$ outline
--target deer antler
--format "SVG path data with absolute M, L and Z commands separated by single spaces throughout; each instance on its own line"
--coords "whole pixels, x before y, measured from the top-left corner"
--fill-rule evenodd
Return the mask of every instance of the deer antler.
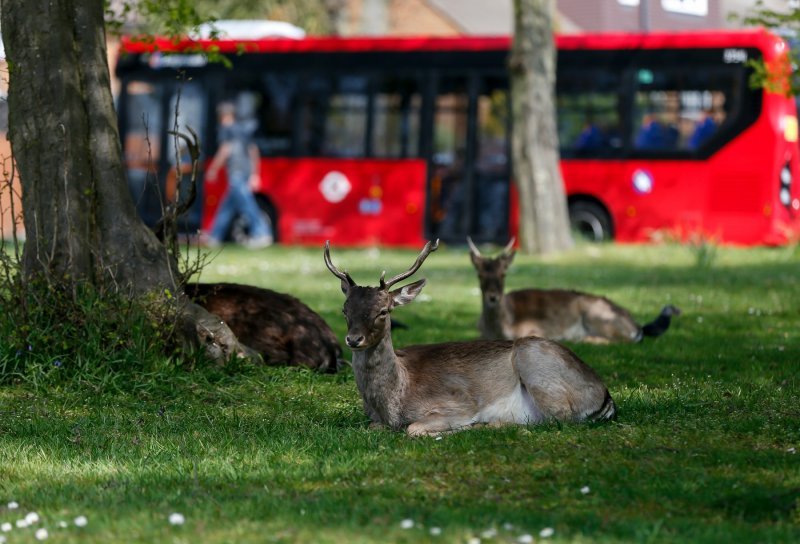
M 354 281 L 348 273 L 339 269 L 333 265 L 330 256 L 330 245 L 329 240 L 326 240 L 324 247 L 324 257 L 325 263 L 329 270 L 337 277 L 344 282 L 351 286 L 355 286 L 356 285 Z
M 477 257 L 481 257 L 482 256 L 480 252 L 469 236 L 467 236 L 467 240 L 471 253 Z
M 509 255 L 514 245 L 516 238 L 514 237 L 513 236 L 505 247 L 503 251 L 504 256 L 505 255 Z
M 439 243 L 438 239 L 432 242 L 428 241 L 414 263 L 409 270 L 393 277 L 385 282 L 382 274 L 380 282 L 380 288 L 388 290 L 392 285 L 409 277 L 415 273 L 421 266 L 430 253 L 438 249 Z

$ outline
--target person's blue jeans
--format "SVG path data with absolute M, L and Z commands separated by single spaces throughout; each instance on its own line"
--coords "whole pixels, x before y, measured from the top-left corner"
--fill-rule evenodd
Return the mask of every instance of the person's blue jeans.
M 247 176 L 237 175 L 230 175 L 228 189 L 217 211 L 211 231 L 211 238 L 218 241 L 222 241 L 230 229 L 231 223 L 238 214 L 243 215 L 248 223 L 250 238 L 258 238 L 272 235 L 268 226 L 262 217 L 260 209 L 249 186 Z

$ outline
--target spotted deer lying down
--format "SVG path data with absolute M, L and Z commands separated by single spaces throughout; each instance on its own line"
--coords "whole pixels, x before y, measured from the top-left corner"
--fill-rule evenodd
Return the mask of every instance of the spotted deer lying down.
M 578 291 L 557 289 L 525 289 L 504 293 L 505 275 L 515 255 L 513 238 L 497 258 L 483 257 L 471 239 L 467 237 L 472 262 L 477 271 L 482 293 L 482 312 L 477 325 L 483 339 L 513 339 L 529 336 L 539 336 L 559 341 L 578 341 L 594 343 L 627 342 L 639 342 L 645 336 L 659 336 L 667 330 L 672 316 L 680 315 L 680 310 L 672 305 L 665 306 L 658 317 L 648 325 L 640 326 L 628 311 L 606 298 Z
M 552 341 L 533 337 L 512 341 L 491 341 L 483 340 L 409 346 L 398 350 L 393 349 L 389 315 L 396 307 L 411 303 L 419 294 L 425 284 L 424 278 L 391 291 L 392 286 L 414 274 L 431 252 L 438 248 L 438 240 L 434 243 L 428 242 L 410 269 L 386 281 L 384 272 L 377 287 L 358 286 L 348 273 L 334 266 L 330 257 L 329 243 L 325 244 L 324 257 L 327 267 L 340 280 L 345 299 L 343 310 L 348 328 L 345 340 L 353 352 L 352 364 L 358 389 L 372 424 L 398 430 L 405 428 L 408 435 L 430 435 L 459 430 L 475 424 L 534 424 L 550 420 L 573 421 L 607 420 L 615 417 L 615 405 L 607 389 L 595 371 L 568 349 Z
M 242 343 L 258 351 L 269 365 L 303 365 L 322 372 L 335 373 L 343 364 L 341 348 L 334 333 L 321 317 L 298 299 L 286 294 L 247 285 L 224 283 L 190 284 L 185 286 L 186 295 L 210 312 L 220 317 Z

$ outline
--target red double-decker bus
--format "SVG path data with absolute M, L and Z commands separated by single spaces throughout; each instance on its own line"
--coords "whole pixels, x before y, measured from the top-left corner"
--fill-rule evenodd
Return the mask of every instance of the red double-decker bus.
M 257 141 L 262 157 L 259 203 L 283 243 L 316 245 L 329 238 L 338 245 L 378 245 L 417 246 L 430 237 L 461 244 L 469 234 L 476 241 L 504 242 L 515 232 L 515 205 L 511 182 L 509 82 L 506 67 L 511 39 L 503 37 L 413 38 L 326 38 L 141 42 L 125 40 L 116 72 L 122 84 L 117 106 L 131 188 L 146 222 L 157 220 L 161 201 L 182 190 L 173 173 L 176 155 L 169 129 L 191 127 L 200 134 L 206 159 L 216 148 L 215 106 L 221 101 L 234 101 L 241 116 L 258 122 Z M 686 237 L 695 235 L 735 244 L 782 244 L 800 233 L 798 182 L 798 127 L 795 104 L 791 99 L 749 86 L 750 60 L 784 63 L 786 45 L 780 38 L 761 30 L 636 35 L 619 34 L 558 36 L 557 113 L 563 173 L 573 227 L 595 240 L 646 241 L 656 236 Z M 225 184 L 203 184 L 199 203 L 186 218 L 185 229 L 208 228 Z M 227 55 L 229 63 L 210 63 L 199 51 L 211 49 Z

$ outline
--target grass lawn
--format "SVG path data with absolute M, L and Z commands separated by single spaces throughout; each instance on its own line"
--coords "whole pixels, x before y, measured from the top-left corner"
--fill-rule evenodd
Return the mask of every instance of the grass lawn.
M 46 527 L 53 542 L 469 542 L 522 542 L 528 534 L 538 542 L 800 542 L 800 274 L 800 254 L 793 248 L 743 250 L 719 249 L 709 258 L 681 245 L 658 246 L 582 246 L 565 255 L 543 259 L 518 256 L 507 278 L 508 287 L 569 287 L 606 295 L 631 310 L 641 322 L 649 321 L 668 302 L 684 310 L 665 336 L 636 345 L 570 346 L 603 377 L 618 405 L 618 420 L 602 425 L 570 424 L 471 430 L 438 438 L 410 439 L 398 432 L 368 430 L 351 371 L 326 376 L 295 368 L 168 369 L 154 375 L 129 376 L 115 392 L 73 382 L 47 391 L 24 383 L 0 387 L 0 525 L 35 511 L 42 519 L 32 527 L 0 532 L 0 543 L 33 542 L 35 528 Z M 480 303 L 476 277 L 464 248 L 442 248 L 429 257 L 418 276 L 429 280 L 421 299 L 393 314 L 411 328 L 394 333 L 395 345 L 475 338 Z M 344 331 L 339 283 L 324 267 L 321 250 L 276 247 L 254 253 L 227 247 L 204 270 L 202 280 L 250 283 L 293 293 L 323 315 L 342 339 Z M 362 284 L 376 284 L 382 269 L 391 274 L 407 269 L 417 253 L 409 251 L 334 249 L 332 260 Z M 186 523 L 171 526 L 168 515 L 181 512 Z M 85 514 L 89 524 L 75 528 L 73 518 Z M 548 539 L 539 535 L 545 527 L 555 530 Z

